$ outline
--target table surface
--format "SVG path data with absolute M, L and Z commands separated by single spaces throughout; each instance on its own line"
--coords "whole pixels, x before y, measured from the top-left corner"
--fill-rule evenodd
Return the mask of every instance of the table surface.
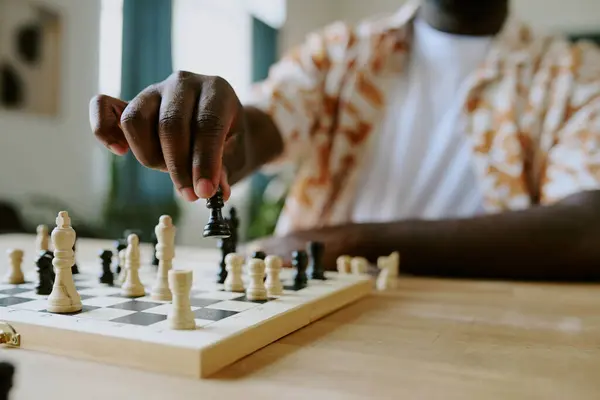
M 11 399 L 67 400 L 72 399 L 197 399 L 272 398 L 331 399 L 376 398 L 439 399 L 598 399 L 600 395 L 600 338 L 599 285 L 547 284 L 426 279 L 401 277 L 397 290 L 372 295 L 278 341 L 241 360 L 209 379 L 198 381 L 66 358 L 20 349 L 0 349 L 0 358 L 15 363 L 17 371 Z M 0 236 L 0 255 L 10 247 L 24 249 L 26 261 L 33 256 L 34 236 Z M 99 248 L 110 247 L 109 241 L 79 239 L 77 259 L 96 259 Z M 194 249 L 178 248 L 176 254 L 193 253 Z M 7 261 L 0 263 L 0 275 L 5 273 Z

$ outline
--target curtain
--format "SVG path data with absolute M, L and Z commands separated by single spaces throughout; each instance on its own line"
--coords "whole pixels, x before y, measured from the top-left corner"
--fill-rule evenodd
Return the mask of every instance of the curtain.
M 171 43 L 172 15 L 172 0 L 123 0 L 123 28 L 121 98 L 127 101 L 131 100 L 142 90 L 152 84 L 167 78 L 172 71 L 172 47 Z M 125 157 L 113 157 L 111 168 L 111 188 L 107 204 L 105 219 L 108 233 L 114 237 L 120 237 L 124 229 L 135 229 L 140 231 L 140 240 L 150 241 L 152 233 L 160 215 L 169 214 L 177 221 L 179 211 L 174 195 L 174 189 L 168 174 L 148 169 L 140 165 L 130 151 Z
M 281 210 L 282 204 L 270 204 L 264 201 L 264 194 L 265 190 L 274 177 L 258 172 L 251 177 L 250 190 L 249 220 L 247 238 L 251 240 L 261 236 L 270 235 L 273 231 L 276 220 Z M 276 62 L 278 50 L 278 30 L 268 25 L 257 18 L 252 17 L 252 78 L 253 82 L 258 82 L 266 78 L 272 64 Z

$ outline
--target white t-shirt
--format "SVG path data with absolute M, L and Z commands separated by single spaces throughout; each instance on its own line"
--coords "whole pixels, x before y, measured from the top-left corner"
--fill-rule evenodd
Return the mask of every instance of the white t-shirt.
M 463 127 L 461 116 L 465 93 L 465 82 L 483 60 L 492 41 L 492 37 L 475 37 L 450 34 L 435 30 L 424 21 L 417 19 L 414 26 L 414 37 L 412 50 L 403 75 L 392 83 L 395 87 L 389 94 L 384 119 L 380 125 L 372 151 L 366 162 L 353 211 L 353 222 L 381 222 L 413 218 L 432 219 L 472 216 L 482 210 L 482 194 L 472 166 L 471 145 Z

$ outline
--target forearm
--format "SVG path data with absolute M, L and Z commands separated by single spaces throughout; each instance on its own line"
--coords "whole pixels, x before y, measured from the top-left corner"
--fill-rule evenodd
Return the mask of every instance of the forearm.
M 401 251 L 401 270 L 410 274 L 464 277 L 504 278 L 509 279 L 580 280 L 600 278 L 600 192 L 590 192 L 574 196 L 557 205 L 467 219 L 432 221 L 412 221 L 365 225 L 356 246 L 356 252 L 374 261 L 377 256 L 397 250 Z
M 245 126 L 245 130 L 244 134 L 237 138 L 232 149 L 224 154 L 224 163 L 228 169 L 228 175 L 229 183 L 233 185 L 281 154 L 283 147 L 283 142 L 279 131 L 269 115 L 256 108 L 248 106 L 244 108 Z

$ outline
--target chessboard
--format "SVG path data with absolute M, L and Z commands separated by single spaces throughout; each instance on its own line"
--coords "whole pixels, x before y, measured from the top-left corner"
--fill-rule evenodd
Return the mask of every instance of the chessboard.
M 176 252 L 172 268 L 192 270 L 194 279 L 190 301 L 197 326 L 195 330 L 170 330 L 167 321 L 170 302 L 152 300 L 149 295 L 150 289 L 156 278 L 157 268 L 151 264 L 151 253 L 143 251 L 140 278 L 146 289 L 146 295 L 138 298 L 122 297 L 117 281 L 112 287 L 98 282 L 102 271 L 101 261 L 87 251 L 92 245 L 80 238 L 76 257 L 79 273 L 74 275 L 75 286 L 82 299 L 83 309 L 75 314 L 59 314 L 47 312 L 47 296 L 37 295 L 35 289 L 37 277 L 31 252 L 26 251 L 23 267 L 26 283 L 15 285 L 0 283 L 0 321 L 12 327 L 19 336 L 21 348 L 158 372 L 197 378 L 207 377 L 234 362 L 271 343 L 369 294 L 374 284 L 368 275 L 326 272 L 327 280 L 310 280 L 305 288 L 295 291 L 291 282 L 295 271 L 286 268 L 280 274 L 285 287 L 283 295 L 263 301 L 249 301 L 244 294 L 224 291 L 223 285 L 215 283 L 221 254 L 216 250 L 187 248 Z M 101 246 L 93 251 L 99 254 Z

